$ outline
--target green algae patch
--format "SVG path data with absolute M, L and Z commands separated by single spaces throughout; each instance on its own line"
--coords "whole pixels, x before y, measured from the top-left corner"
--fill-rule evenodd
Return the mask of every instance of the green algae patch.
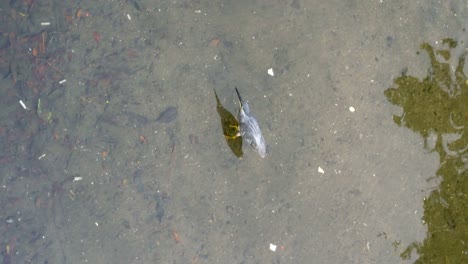
M 393 116 L 393 120 L 400 126 L 406 127 L 419 134 L 428 142 L 430 137 L 435 138 L 435 144 L 424 146 L 438 153 L 440 158 L 440 166 L 436 174 L 441 182 L 439 188 L 431 192 L 429 196 L 424 200 L 424 215 L 422 219 L 427 226 L 427 234 L 424 241 L 416 241 L 409 245 L 401 254 L 402 259 L 410 259 L 413 252 L 418 253 L 418 258 L 414 263 L 468 263 L 468 132 L 468 82 L 463 70 L 465 63 L 466 52 L 458 58 L 457 65 L 453 67 L 447 62 L 451 57 L 451 51 L 457 47 L 457 42 L 451 39 L 443 39 L 444 49 L 436 50 L 427 43 L 422 43 L 421 48 L 429 57 L 431 64 L 426 77 L 421 80 L 405 73 L 395 79 L 393 86 L 385 91 L 385 95 L 390 102 L 403 108 L 403 114 L 399 116 Z

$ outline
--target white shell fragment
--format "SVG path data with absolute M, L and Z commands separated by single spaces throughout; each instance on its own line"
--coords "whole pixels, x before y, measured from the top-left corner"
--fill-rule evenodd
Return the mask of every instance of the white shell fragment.
M 352 106 L 350 106 L 349 109 L 350 112 L 354 113 L 355 112 L 355 108 Z
M 275 252 L 277 247 L 276 245 L 270 243 L 269 248 L 271 251 Z
M 68 80 L 64 79 L 60 81 L 59 80 L 59 84 L 63 84 Z
M 319 166 L 318 168 L 318 172 L 322 174 L 324 174 L 324 170 Z
M 19 100 L 20 105 L 24 108 L 22 109 L 28 110 L 29 110 L 29 109 L 22 100 Z
M 79 177 L 74 177 L 73 182 L 80 181 L 84 178 L 77 176 Z
M 40 25 L 43 26 L 49 26 L 52 24 L 49 22 L 41 22 Z
M 268 71 L 267 71 L 270 76 L 274 76 L 274 72 L 272 68 L 269 68 Z

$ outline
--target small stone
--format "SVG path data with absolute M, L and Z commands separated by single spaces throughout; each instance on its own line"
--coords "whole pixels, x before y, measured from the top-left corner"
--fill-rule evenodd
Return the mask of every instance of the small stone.
M 320 167 L 318 167 L 318 172 L 322 174 L 324 174 L 324 170 Z
M 270 76 L 274 76 L 274 72 L 272 68 L 270 68 L 268 69 L 268 73 Z
M 277 247 L 276 245 L 270 243 L 270 246 L 269 247 L 271 251 L 275 252 Z

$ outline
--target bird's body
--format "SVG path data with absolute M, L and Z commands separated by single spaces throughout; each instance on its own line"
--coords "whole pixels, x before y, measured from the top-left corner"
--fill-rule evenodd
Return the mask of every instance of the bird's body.
M 239 127 L 240 125 L 239 132 L 241 137 L 255 149 L 262 158 L 264 158 L 266 154 L 266 144 L 259 126 L 257 120 L 251 115 L 249 107 L 247 102 L 243 101 L 236 87 L 235 89 L 237 94 L 240 102 L 240 107 L 238 115 Z

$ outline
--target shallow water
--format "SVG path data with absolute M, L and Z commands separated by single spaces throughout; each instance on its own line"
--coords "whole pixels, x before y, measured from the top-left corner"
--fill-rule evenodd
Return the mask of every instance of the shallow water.
M 420 79 L 427 76 L 430 60 L 420 52 L 422 42 L 440 49 L 442 39 L 449 37 L 461 43 L 452 53 L 452 59 L 466 54 L 466 23 L 467 9 L 465 1 L 278 1 L 163 1 L 134 0 L 121 2 L 109 1 L 76 2 L 15 1 L 2 5 L 2 36 L 0 40 L 1 103 L 0 122 L 0 160 L 1 200 L 0 251 L 4 263 L 308 263 L 413 263 L 419 259 L 416 251 L 407 260 L 399 256 L 414 242 L 423 243 L 429 227 L 424 223 L 424 201 L 441 183 L 439 153 L 425 149 L 426 143 L 420 134 L 393 121 L 393 115 L 401 115 L 404 109 L 389 102 L 384 93 L 402 72 Z M 267 144 L 267 155 L 263 160 L 249 146 L 244 146 L 242 158 L 236 158 L 223 134 L 213 88 L 225 110 L 235 114 L 238 108 L 234 86 L 239 87 L 258 120 Z M 176 107 L 176 113 L 165 113 L 170 105 Z M 161 114 L 166 122 L 152 122 Z M 270 244 L 277 245 L 276 251 L 270 250 Z

